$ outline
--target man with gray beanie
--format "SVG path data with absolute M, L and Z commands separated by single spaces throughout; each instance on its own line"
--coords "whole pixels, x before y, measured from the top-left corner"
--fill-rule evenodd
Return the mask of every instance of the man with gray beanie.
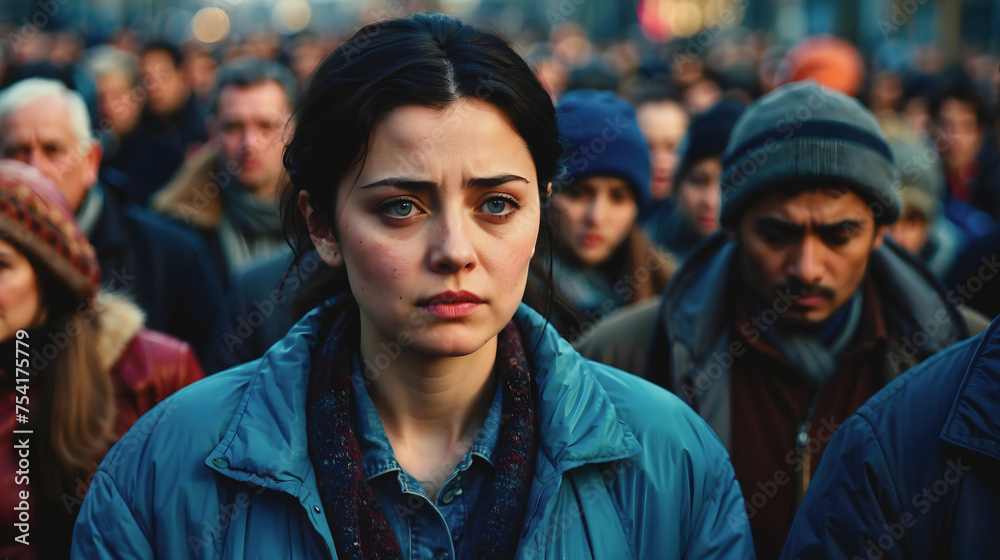
M 839 424 L 892 378 L 935 352 L 968 336 L 966 323 L 923 265 L 884 237 L 886 226 L 898 219 L 902 208 L 892 154 L 873 116 L 858 101 L 809 81 L 782 86 L 749 106 L 736 123 L 723 156 L 721 225 L 725 228 L 697 247 L 668 286 L 653 330 L 646 376 L 678 394 L 707 420 L 729 450 L 744 497 L 759 559 L 777 558 L 798 505 L 827 443 Z

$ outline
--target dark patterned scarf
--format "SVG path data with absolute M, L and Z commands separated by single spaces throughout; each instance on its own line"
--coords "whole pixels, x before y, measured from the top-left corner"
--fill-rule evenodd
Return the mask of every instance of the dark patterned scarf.
M 399 546 L 386 515 L 364 477 L 362 469 L 362 454 L 354 432 L 351 414 L 355 388 L 352 383 L 353 357 L 358 347 L 357 308 L 346 310 L 336 307 L 326 313 L 325 324 L 330 325 L 314 356 L 307 399 L 308 446 L 327 520 L 332 533 L 338 557 L 344 559 L 397 559 L 401 557 Z M 502 420 L 497 444 L 499 460 L 496 474 L 489 496 L 489 515 L 474 551 L 475 558 L 512 558 L 515 554 L 519 531 L 524 519 L 527 497 L 534 470 L 535 438 L 534 411 L 530 378 L 520 333 L 512 320 L 499 335 L 495 372 L 502 386 Z

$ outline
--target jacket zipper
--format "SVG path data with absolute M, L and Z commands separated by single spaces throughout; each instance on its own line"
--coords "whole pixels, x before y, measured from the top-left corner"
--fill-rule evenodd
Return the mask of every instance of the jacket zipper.
M 795 489 L 795 495 L 793 501 L 793 515 L 798 508 L 809 485 L 811 476 L 811 454 L 808 448 L 810 439 L 809 435 L 816 406 L 822 390 L 822 385 L 816 389 L 806 415 L 800 424 L 795 443 L 797 452 L 802 459 L 802 467 L 797 474 L 797 483 Z

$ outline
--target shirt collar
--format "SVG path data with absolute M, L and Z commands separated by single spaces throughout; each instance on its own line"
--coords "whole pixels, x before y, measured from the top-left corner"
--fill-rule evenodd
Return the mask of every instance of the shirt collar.
M 355 434 L 362 454 L 362 470 L 367 480 L 401 468 L 396 460 L 391 446 L 376 408 L 366 389 L 366 382 L 360 360 L 356 353 L 352 373 L 354 384 L 354 408 L 353 413 Z M 494 398 L 482 427 L 477 431 L 469 454 L 483 459 L 492 466 L 496 466 L 495 456 L 502 415 L 502 388 L 498 382 Z

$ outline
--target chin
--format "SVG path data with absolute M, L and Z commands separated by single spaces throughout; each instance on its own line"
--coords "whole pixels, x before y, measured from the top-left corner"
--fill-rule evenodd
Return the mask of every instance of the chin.
M 413 350 L 430 357 L 437 357 L 441 358 L 467 356 L 472 354 L 481 349 L 493 337 L 476 337 L 475 333 L 467 332 L 453 336 L 449 334 L 428 332 L 421 336 L 419 340 L 415 340 L 412 346 Z

